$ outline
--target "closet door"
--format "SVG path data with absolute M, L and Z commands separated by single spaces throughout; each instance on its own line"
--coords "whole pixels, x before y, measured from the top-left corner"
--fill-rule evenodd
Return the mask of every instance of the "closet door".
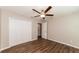
M 19 19 L 11 18 L 9 18 L 9 45 L 12 46 L 23 43 L 27 42 L 32 40 L 32 22 Z

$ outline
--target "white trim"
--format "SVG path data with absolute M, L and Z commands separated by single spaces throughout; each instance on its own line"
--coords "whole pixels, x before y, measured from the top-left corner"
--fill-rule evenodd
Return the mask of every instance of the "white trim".
M 79 50 L 79 47 L 77 46 L 76 46 L 66 43 L 55 40 L 49 39 L 49 40 L 57 42 L 63 44 L 76 48 L 78 48 Z M 13 47 L 14 46 L 10 46 L 0 49 L 0 52 L 6 49 Z M 33 39 L 31 41 L 37 40 L 37 38 Z
M 0 52 L 6 49 L 10 48 L 10 46 L 3 48 L 0 49 Z
M 0 52 L 6 49 L 10 48 L 14 46 L 17 46 L 15 45 L 11 46 L 10 46 L 3 48 L 0 49 Z M 29 41 L 28 42 L 33 41 L 38 39 L 36 38 L 33 39 Z M 21 44 L 26 43 L 26 42 L 22 42 L 24 43 L 19 43 Z M 17 45 L 19 45 L 18 43 Z
M 33 38 L 32 41 L 37 40 L 37 38 Z
M 57 41 L 58 40 L 48 39 L 49 40 L 57 42 L 63 44 L 73 47 L 79 49 L 79 47 L 74 45 L 63 42 Z

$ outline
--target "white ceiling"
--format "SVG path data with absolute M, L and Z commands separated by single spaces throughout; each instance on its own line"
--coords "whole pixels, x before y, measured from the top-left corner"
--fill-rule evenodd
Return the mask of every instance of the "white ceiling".
M 44 10 L 49 6 L 5 6 L 7 7 L 3 6 L 1 7 L 0 8 L 12 11 L 25 16 L 27 17 L 31 17 L 35 15 L 37 15 L 37 13 L 31 10 L 34 9 L 35 9 L 39 11 Z M 79 11 L 79 7 L 77 6 L 53 6 L 53 8 L 47 13 L 53 13 L 53 14 L 58 16 L 70 13 L 74 12 Z
M 58 15 L 62 15 L 71 13 L 75 12 L 79 12 L 79 6 L 58 6 L 53 8 L 55 8 L 55 14 Z

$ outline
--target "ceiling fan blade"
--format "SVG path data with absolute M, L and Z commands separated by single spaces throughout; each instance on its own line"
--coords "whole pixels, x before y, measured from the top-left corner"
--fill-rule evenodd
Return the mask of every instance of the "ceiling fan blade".
M 54 16 L 54 14 L 46 14 L 46 16 Z
M 37 16 L 33 16 L 35 17 L 39 17 L 41 15 L 35 15 Z
M 40 12 L 36 11 L 38 10 L 32 9 L 34 11 L 40 14 Z
M 45 13 L 47 13 L 52 7 L 53 6 L 49 6 L 44 12 Z

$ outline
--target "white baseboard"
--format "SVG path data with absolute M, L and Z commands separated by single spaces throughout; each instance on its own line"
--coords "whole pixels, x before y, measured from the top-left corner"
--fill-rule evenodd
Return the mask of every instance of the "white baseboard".
M 6 49 L 13 47 L 13 46 L 7 46 L 9 47 L 2 48 L 1 47 L 0 52 Z M 37 39 L 37 38 L 35 38 L 30 41 L 38 40 Z M 22 42 L 25 43 L 27 42 Z M 21 44 L 23 43 L 19 43 Z M 18 45 L 19 45 L 18 43 L 17 46 Z M 16 46 L 15 44 L 14 47 L 15 46 Z
M 64 42 L 57 41 L 57 40 L 50 39 L 48 40 L 54 41 L 59 43 L 64 44 L 68 46 L 69 46 L 79 49 L 79 47 L 74 45 L 69 44 Z
M 6 49 L 10 48 L 10 46 L 3 48 L 0 49 L 0 52 Z
M 78 48 L 79 50 L 79 47 L 72 45 L 64 42 L 56 41 L 58 40 L 49 39 L 49 40 L 57 42 L 63 44 L 76 48 Z M 7 46 L 9 47 L 2 48 L 1 47 L 0 52 L 4 50 L 12 47 L 13 46 Z M 32 41 L 35 40 L 37 40 L 37 38 L 33 38 L 35 39 L 32 39 Z
M 32 40 L 37 40 L 37 38 L 33 38 Z

